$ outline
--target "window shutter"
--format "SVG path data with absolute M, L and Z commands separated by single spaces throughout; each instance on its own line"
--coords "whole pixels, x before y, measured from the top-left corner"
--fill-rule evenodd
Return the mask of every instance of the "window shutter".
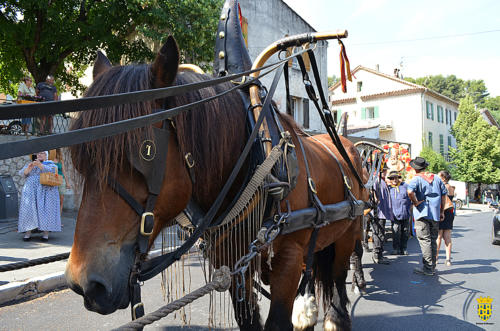
M 376 106 L 374 108 L 374 118 L 379 118 L 379 108 L 380 107 Z
M 434 110 L 433 105 L 432 103 L 430 108 L 431 110 L 431 119 L 434 120 Z
M 361 111 L 361 119 L 366 119 L 366 108 L 362 108 Z

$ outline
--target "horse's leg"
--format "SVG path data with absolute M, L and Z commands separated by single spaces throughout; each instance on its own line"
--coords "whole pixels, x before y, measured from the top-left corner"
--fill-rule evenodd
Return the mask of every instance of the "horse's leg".
M 361 242 L 361 240 L 357 240 L 355 246 L 354 250 L 350 258 L 350 263 L 354 266 L 353 271 L 353 276 L 351 290 L 355 292 L 359 292 L 366 295 L 366 285 L 362 263 L 363 249 Z
M 333 292 L 330 298 L 330 303 L 328 308 L 325 313 L 324 324 L 324 329 L 328 331 L 335 330 L 351 330 L 351 324 L 350 315 L 347 309 L 348 300 L 345 282 L 346 281 L 349 259 L 353 251 L 355 244 L 355 240 L 349 231 L 335 242 L 335 250 L 332 274 L 334 282 L 335 283 L 330 285 L 333 286 Z
M 246 290 L 245 295 L 245 300 L 241 302 L 238 302 L 236 294 L 236 285 L 234 281 L 230 289 L 233 306 L 234 310 L 235 318 L 239 326 L 240 330 L 257 331 L 261 331 L 262 327 L 259 308 L 257 300 L 257 296 L 253 290 L 252 277 L 246 274 L 245 285 Z
M 360 229 L 359 230 L 359 238 L 356 240 L 354 250 L 350 258 L 351 269 L 353 270 L 352 286 L 351 287 L 352 291 L 365 294 L 366 283 L 364 278 L 364 274 L 362 265 L 363 247 L 361 243 L 361 239 L 363 229 L 361 224 L 363 221 L 361 216 L 358 220 Z
M 265 324 L 265 330 L 292 330 L 291 315 L 292 315 L 293 305 L 301 274 L 303 261 L 304 248 L 296 244 L 290 236 L 285 236 L 280 239 L 279 245 L 275 249 L 276 254 L 272 260 L 272 270 L 270 275 L 271 295 L 271 304 L 268 317 Z

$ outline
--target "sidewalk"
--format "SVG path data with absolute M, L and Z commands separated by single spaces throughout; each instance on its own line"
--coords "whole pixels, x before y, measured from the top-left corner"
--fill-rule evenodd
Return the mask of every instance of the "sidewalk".
M 64 231 L 50 234 L 48 243 L 40 241 L 41 234 L 33 234 L 31 241 L 25 243 L 22 239 L 22 234 L 17 233 L 17 220 L 0 220 L 0 265 L 2 265 L 69 252 L 71 248 L 76 221 L 76 212 L 72 213 L 63 213 L 62 222 Z M 0 306 L 10 301 L 18 300 L 34 296 L 66 286 L 64 275 L 66 260 L 60 261 L 22 269 L 0 273 Z M 471 204 L 456 212 L 458 216 L 471 215 L 478 213 L 492 211 L 487 205 Z M 161 248 L 161 239 L 157 246 Z M 158 255 L 157 251 L 151 255 Z

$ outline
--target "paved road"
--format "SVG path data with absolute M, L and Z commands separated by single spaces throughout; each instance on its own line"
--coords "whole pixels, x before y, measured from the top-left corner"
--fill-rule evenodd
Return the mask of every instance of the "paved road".
M 372 264 L 368 253 L 363 258 L 368 285 L 368 295 L 359 297 L 350 292 L 351 310 L 354 330 L 499 330 L 500 326 L 500 273 L 500 246 L 491 246 L 490 237 L 492 213 L 478 213 L 456 217 L 454 233 L 453 266 L 445 267 L 443 258 L 438 262 L 438 277 L 427 277 L 415 275 L 410 271 L 420 262 L 418 243 L 412 238 L 409 244 L 410 255 L 403 257 L 390 257 L 392 264 L 388 266 Z M 129 310 L 123 310 L 108 316 L 103 316 L 84 310 L 82 298 L 67 289 L 30 301 L 0 308 L 0 330 L 29 330 L 40 329 L 63 330 L 108 330 L 123 324 L 129 321 Z M 161 299 L 160 281 L 158 277 L 146 283 L 143 289 L 146 308 L 149 312 L 165 304 Z M 191 330 L 206 329 L 208 314 L 208 298 L 197 301 L 191 307 Z M 493 313 L 488 322 L 492 325 L 480 325 L 481 321 L 477 315 L 477 298 L 489 296 L 493 299 Z M 179 330 L 182 324 L 178 315 L 168 317 L 146 328 L 150 330 Z M 197 258 L 189 260 L 191 267 L 192 290 L 202 285 L 203 276 Z M 268 301 L 263 299 L 261 303 L 262 311 L 268 311 Z M 385 248 L 390 250 L 390 241 Z M 315 328 L 321 330 L 321 324 Z

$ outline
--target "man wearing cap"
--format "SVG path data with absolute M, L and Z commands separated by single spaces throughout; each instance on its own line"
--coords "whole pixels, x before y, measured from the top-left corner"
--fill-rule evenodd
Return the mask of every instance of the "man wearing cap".
M 423 258 L 423 267 L 414 269 L 414 273 L 426 275 L 434 275 L 436 263 L 438 228 L 438 222 L 444 219 L 444 207 L 447 190 L 441 179 L 433 174 L 425 171 L 429 164 L 421 157 L 417 157 L 410 161 L 410 165 L 415 169 L 416 175 L 410 182 L 408 186 L 408 194 L 413 205 L 413 213 L 415 220 L 415 228 L 418 240 L 421 247 Z
M 393 248 L 392 255 L 408 255 L 407 249 L 408 235 L 408 227 L 410 215 L 411 202 L 407 192 L 408 190 L 408 185 L 400 180 L 402 177 L 397 170 L 391 170 L 387 178 L 389 181 L 389 188 L 392 211 L 394 218 L 392 219 L 393 235 Z

